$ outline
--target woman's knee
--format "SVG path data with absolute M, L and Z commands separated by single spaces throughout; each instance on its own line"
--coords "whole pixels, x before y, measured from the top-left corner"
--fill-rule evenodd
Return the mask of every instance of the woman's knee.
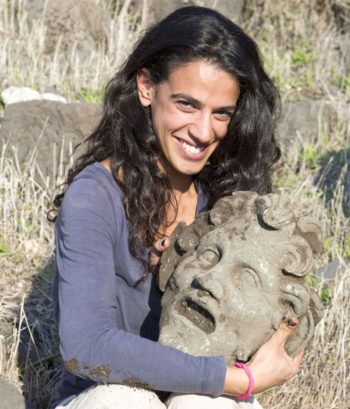
M 99 385 L 88 389 L 77 396 L 66 405 L 62 406 L 63 409 L 141 409 L 164 409 L 166 408 L 154 392 L 143 389 L 121 385 L 116 385 Z M 57 409 L 61 407 L 60 405 Z
M 238 401 L 233 398 L 229 397 L 214 397 L 205 395 L 185 394 L 172 394 L 166 402 L 166 407 L 169 409 L 262 409 L 259 403 L 253 398 L 246 401 Z

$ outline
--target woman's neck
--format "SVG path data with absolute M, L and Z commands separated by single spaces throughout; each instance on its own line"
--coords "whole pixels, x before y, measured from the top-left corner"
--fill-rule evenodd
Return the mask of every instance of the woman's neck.
M 195 217 L 197 201 L 197 193 L 194 181 L 191 175 L 182 174 L 170 166 L 166 162 L 164 165 L 160 162 L 160 167 L 166 174 L 169 179 L 171 185 L 174 198 L 167 206 L 167 221 L 164 225 L 160 227 L 160 233 L 169 236 L 180 221 L 182 221 L 188 224 L 192 223 Z
M 171 187 L 177 199 L 181 197 L 181 196 L 195 193 L 195 188 L 192 176 L 190 175 L 184 174 L 173 168 L 164 158 L 160 158 L 159 162 L 159 166 L 162 171 L 166 174 L 170 182 Z

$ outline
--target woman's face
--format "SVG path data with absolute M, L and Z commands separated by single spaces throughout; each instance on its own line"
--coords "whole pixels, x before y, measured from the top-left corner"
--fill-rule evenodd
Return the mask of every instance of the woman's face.
M 237 79 L 216 65 L 201 60 L 188 63 L 173 70 L 167 80 L 157 85 L 152 83 L 146 70 L 141 70 L 137 77 L 138 90 L 141 103 L 145 106 L 151 106 L 151 111 L 154 131 L 159 140 L 163 156 L 164 168 L 186 175 L 193 175 L 199 173 L 220 142 L 226 135 L 230 121 L 234 113 L 239 95 L 239 85 Z

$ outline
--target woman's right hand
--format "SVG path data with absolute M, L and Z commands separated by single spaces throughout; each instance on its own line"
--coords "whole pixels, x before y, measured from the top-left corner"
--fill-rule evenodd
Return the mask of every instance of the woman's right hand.
M 293 319 L 291 324 L 286 322 L 282 322 L 279 327 L 269 340 L 259 348 L 252 358 L 248 365 L 253 375 L 255 386 L 253 392 L 256 393 L 263 391 L 271 387 L 285 382 L 299 371 L 303 356 L 303 351 L 298 354 L 295 358 L 290 357 L 286 352 L 284 347 L 288 338 L 294 331 L 297 323 L 297 319 Z M 225 383 L 225 393 L 233 395 L 239 395 L 245 393 L 248 387 L 248 378 L 242 369 L 232 367 L 228 367 Z

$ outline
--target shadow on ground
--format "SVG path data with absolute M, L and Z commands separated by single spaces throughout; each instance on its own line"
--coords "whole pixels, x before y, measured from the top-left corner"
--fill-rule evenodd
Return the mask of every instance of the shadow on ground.
M 333 208 L 337 208 L 337 203 L 334 203 L 335 200 L 342 200 L 341 206 L 345 216 L 350 218 L 350 148 L 336 151 L 334 150 L 328 152 L 320 158 L 320 169 L 314 181 L 314 183 L 322 193 L 327 207 L 331 209 Z
M 26 403 L 26 409 L 47 409 L 49 400 L 53 392 L 54 386 L 58 379 L 61 365 L 61 361 L 58 349 L 58 332 L 56 323 L 54 319 L 52 296 L 53 263 L 52 259 L 32 278 L 32 288 L 30 293 L 27 297 L 24 306 L 26 320 L 22 324 L 20 336 L 20 342 L 18 354 L 18 365 L 22 377 L 24 394 Z

